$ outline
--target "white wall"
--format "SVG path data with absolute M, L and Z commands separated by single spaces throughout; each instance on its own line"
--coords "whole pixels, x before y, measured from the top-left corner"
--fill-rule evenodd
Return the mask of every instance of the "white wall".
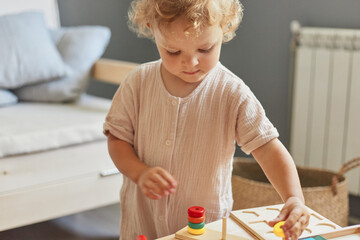
M 60 22 L 59 19 L 59 14 L 58 10 L 57 1 L 55 0 L 0 0 L 0 15 L 1 15 L 20 12 L 28 10 L 40 10 L 44 12 L 46 21 L 48 26 L 52 28 L 54 28 L 58 27 Z

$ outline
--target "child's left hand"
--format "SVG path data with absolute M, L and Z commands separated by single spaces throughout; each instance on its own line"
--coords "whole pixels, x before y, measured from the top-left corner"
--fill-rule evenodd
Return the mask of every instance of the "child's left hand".
M 282 221 L 286 221 L 282 227 L 284 231 L 285 235 L 285 240 L 297 240 L 299 236 L 300 236 L 307 226 L 309 222 L 310 214 L 307 209 L 303 203 L 299 198 L 295 197 L 288 198 L 280 212 L 280 214 L 273 220 L 269 222 L 269 225 L 273 227 L 277 222 Z

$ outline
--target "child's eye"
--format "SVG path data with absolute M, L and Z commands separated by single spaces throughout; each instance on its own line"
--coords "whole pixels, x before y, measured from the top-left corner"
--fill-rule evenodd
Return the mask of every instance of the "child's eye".
M 171 52 L 172 51 L 167 51 L 168 54 L 174 56 L 178 55 L 182 52 L 181 51 Z
M 210 49 L 199 49 L 198 51 L 201 53 L 206 53 L 210 52 L 213 48 L 213 47 L 208 48 Z

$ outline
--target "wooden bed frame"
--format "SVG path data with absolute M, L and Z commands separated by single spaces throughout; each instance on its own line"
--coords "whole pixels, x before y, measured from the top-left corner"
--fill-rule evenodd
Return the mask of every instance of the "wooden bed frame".
M 64 148 L 22 155 L 9 156 L 0 159 L 0 179 L 2 183 L 0 189 L 0 231 L 14 228 L 39 222 L 119 202 L 119 194 L 122 181 L 122 175 L 118 173 L 108 154 L 106 140 L 70 146 Z M 121 61 L 106 59 L 99 59 L 93 67 L 93 77 L 99 80 L 119 84 L 126 74 L 138 64 Z M 14 12 L 21 6 L 19 10 L 38 9 L 45 11 L 47 16 L 53 16 L 50 26 L 59 23 L 58 18 L 57 4 L 56 0 L 0 0 L 1 9 L 0 14 Z M 9 11 L 5 12 L 7 6 Z

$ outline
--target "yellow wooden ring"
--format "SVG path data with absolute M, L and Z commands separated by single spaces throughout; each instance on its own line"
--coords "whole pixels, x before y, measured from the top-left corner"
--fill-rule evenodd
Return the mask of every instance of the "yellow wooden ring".
M 188 226 L 187 229 L 187 231 L 191 234 L 196 235 L 200 235 L 204 233 L 205 231 L 205 227 L 200 229 L 193 229 Z
M 276 236 L 284 238 L 285 236 L 284 232 L 282 228 L 283 224 L 284 226 L 285 221 L 281 221 L 276 224 L 275 225 L 273 229 L 273 231 Z

